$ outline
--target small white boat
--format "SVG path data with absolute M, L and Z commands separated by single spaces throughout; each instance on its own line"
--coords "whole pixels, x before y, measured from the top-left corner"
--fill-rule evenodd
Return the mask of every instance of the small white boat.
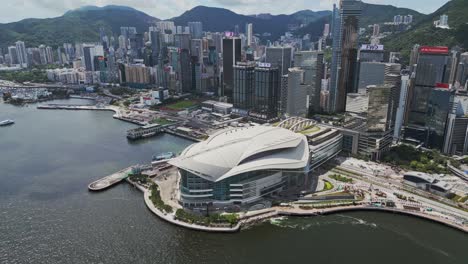
M 7 119 L 7 120 L 0 121 L 0 126 L 6 126 L 14 124 L 15 122 L 12 120 Z

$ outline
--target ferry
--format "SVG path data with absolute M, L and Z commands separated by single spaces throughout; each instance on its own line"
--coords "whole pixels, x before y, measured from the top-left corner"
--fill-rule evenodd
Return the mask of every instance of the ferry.
M 0 126 L 6 126 L 14 124 L 15 122 L 12 120 L 7 119 L 7 120 L 0 121 Z
M 154 161 L 158 161 L 171 159 L 175 157 L 176 156 L 175 153 L 171 152 L 166 152 L 168 153 L 163 153 L 159 155 L 153 155 L 152 160 Z

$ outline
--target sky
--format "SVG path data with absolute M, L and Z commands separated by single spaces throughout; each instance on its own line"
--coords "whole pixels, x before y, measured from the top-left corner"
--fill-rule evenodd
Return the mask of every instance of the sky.
M 111 4 L 129 6 L 161 19 L 166 19 L 180 15 L 185 11 L 199 5 L 227 8 L 237 13 L 244 14 L 256 14 L 260 13 L 283 14 L 290 14 L 300 10 L 309 9 L 316 11 L 321 10 L 331 10 L 333 4 L 339 0 L 1 0 L 0 17 L 0 23 L 14 22 L 26 18 L 45 18 L 61 16 L 67 11 L 87 5 L 105 6 Z M 364 0 L 364 2 L 382 4 L 389 4 L 401 7 L 410 8 L 426 14 L 433 12 L 449 0 Z

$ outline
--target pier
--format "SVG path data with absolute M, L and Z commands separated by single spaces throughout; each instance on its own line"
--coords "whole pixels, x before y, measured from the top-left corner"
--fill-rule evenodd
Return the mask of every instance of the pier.
M 91 191 L 101 191 L 106 189 L 118 183 L 127 178 L 132 169 L 132 167 L 131 167 L 124 169 L 113 174 L 105 177 L 94 182 L 88 185 L 88 189 Z

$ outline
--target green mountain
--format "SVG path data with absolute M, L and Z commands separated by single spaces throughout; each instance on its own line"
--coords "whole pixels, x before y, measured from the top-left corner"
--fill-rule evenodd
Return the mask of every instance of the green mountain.
M 330 11 L 322 11 L 316 12 L 309 10 L 300 11 L 290 15 L 273 15 L 269 14 L 249 15 L 244 15 L 238 14 L 227 9 L 202 6 L 198 6 L 185 12 L 180 16 L 172 18 L 171 21 L 174 21 L 176 25 L 184 26 L 191 21 L 199 21 L 203 23 L 204 30 L 216 32 L 229 31 L 234 31 L 235 26 L 238 25 L 241 32 L 244 32 L 244 25 L 252 22 L 255 34 L 271 33 L 270 39 L 276 40 L 277 39 L 288 30 L 288 25 L 293 24 L 302 24 L 317 20 L 330 14 Z
M 405 57 L 408 57 L 414 44 L 440 46 L 447 46 L 451 47 L 458 45 L 468 48 L 468 0 L 452 0 L 433 13 L 424 18 L 410 30 L 396 35 L 392 35 L 383 41 L 384 45 L 386 45 L 386 50 L 397 51 L 401 51 Z M 434 27 L 433 22 L 440 19 L 438 18 L 444 14 L 448 15 L 448 20 L 450 29 L 442 29 Z
M 41 44 L 49 45 L 55 47 L 63 43 L 68 42 L 72 43 L 80 41 L 97 41 L 99 38 L 99 28 L 104 28 L 109 35 L 112 31 L 115 34 L 120 34 L 120 26 L 132 26 L 136 27 L 138 32 L 143 32 L 148 30 L 149 25 L 160 20 L 144 13 L 129 7 L 119 6 L 109 6 L 103 7 L 87 6 L 74 10 L 70 11 L 60 17 L 45 19 L 27 19 L 17 22 L 4 24 L 0 24 L 0 47 L 5 48 L 18 40 L 25 41 L 28 47 L 37 46 Z
M 413 15 L 413 23 L 417 23 L 423 19 L 426 15 L 420 13 L 414 10 L 406 8 L 401 8 L 390 5 L 383 5 L 363 3 L 362 18 L 361 16 L 360 23 L 361 27 L 365 27 L 365 26 L 387 22 L 392 22 L 395 15 Z
M 399 8 L 394 6 L 388 5 L 383 5 L 363 3 L 362 15 L 360 19 L 360 27 L 366 27 L 369 25 L 377 24 L 381 24 L 387 22 L 392 22 L 394 16 L 399 15 L 413 15 L 413 19 L 414 23 L 417 23 L 425 18 L 425 15 L 413 10 L 405 8 Z M 302 36 L 306 34 L 310 34 L 313 39 L 317 39 L 322 36 L 324 25 L 331 22 L 331 15 L 318 19 L 310 23 L 306 26 L 298 30 L 295 34 Z

